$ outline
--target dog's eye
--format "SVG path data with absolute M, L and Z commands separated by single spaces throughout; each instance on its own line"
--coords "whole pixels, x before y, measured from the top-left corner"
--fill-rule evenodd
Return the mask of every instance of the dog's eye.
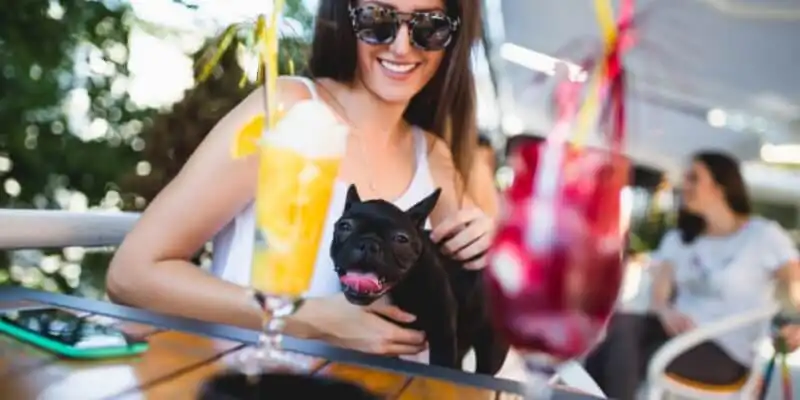
M 352 230 L 352 225 L 350 222 L 346 221 L 342 221 L 337 224 L 336 229 L 343 232 L 348 232 Z
M 409 239 L 407 235 L 400 233 L 398 233 L 393 236 L 393 240 L 397 243 L 404 244 L 409 242 Z

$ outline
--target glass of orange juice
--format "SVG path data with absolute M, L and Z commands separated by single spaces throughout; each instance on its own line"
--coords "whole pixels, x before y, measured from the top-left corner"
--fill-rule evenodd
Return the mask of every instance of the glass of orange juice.
M 348 127 L 340 121 L 327 105 L 317 100 L 304 100 L 285 111 L 273 130 L 265 130 L 258 149 L 260 153 L 259 178 L 255 199 L 256 221 L 256 236 L 250 283 L 256 291 L 255 297 L 264 311 L 265 319 L 259 349 L 261 364 L 284 363 L 288 355 L 281 351 L 282 331 L 286 318 L 294 312 L 300 303 L 301 296 L 309 289 L 326 217 L 341 163 L 346 148 Z

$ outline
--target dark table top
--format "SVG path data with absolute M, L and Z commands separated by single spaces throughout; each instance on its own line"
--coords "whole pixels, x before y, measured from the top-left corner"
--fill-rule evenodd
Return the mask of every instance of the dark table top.
M 146 337 L 151 348 L 140 357 L 98 361 L 66 360 L 0 334 L 0 392 L 3 398 L 23 399 L 194 399 L 200 386 L 205 379 L 229 368 L 238 352 L 257 341 L 257 332 L 234 327 L 169 316 L 99 301 L 19 288 L 1 288 L 0 293 L 0 310 L 44 304 L 104 317 L 128 333 Z M 396 399 L 506 399 L 520 399 L 524 388 L 518 382 L 346 350 L 319 342 L 287 338 L 284 344 L 285 348 L 311 356 L 313 361 L 308 369 L 297 373 L 333 377 L 357 383 L 374 392 Z M 574 400 L 595 398 L 558 387 L 553 400 Z

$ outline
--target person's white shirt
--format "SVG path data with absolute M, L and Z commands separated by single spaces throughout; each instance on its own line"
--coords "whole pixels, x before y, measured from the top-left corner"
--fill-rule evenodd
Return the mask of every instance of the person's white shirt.
M 790 236 L 775 222 L 759 217 L 752 217 L 743 227 L 733 234 L 722 236 L 700 236 L 690 243 L 684 243 L 678 230 L 671 230 L 664 236 L 658 249 L 652 254 L 653 262 L 668 262 L 674 270 L 676 295 L 674 306 L 676 310 L 689 316 L 698 326 L 747 311 L 766 307 L 777 301 L 775 295 L 775 272 L 792 260 L 800 259 L 797 247 Z M 754 345 L 766 332 L 768 326 L 766 322 L 720 336 L 714 341 L 732 357 L 744 365 L 751 365 L 755 356 Z

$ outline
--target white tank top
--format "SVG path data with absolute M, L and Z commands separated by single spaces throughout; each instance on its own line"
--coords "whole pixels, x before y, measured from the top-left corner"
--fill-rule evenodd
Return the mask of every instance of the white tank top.
M 245 286 L 250 284 L 252 257 L 254 246 L 255 220 L 254 204 L 251 202 L 213 238 L 213 250 L 212 273 L 225 280 Z M 329 246 L 332 239 L 334 223 L 342 214 L 349 184 L 337 179 L 325 223 L 325 227 L 317 254 L 313 278 L 307 296 L 317 297 L 331 295 L 340 291 L 340 285 L 329 254 Z M 435 187 L 428 165 L 426 139 L 423 131 L 417 127 L 413 129 L 416 165 L 412 180 L 403 194 L 393 202 L 397 207 L 406 210 L 433 192 Z M 295 77 L 307 86 L 312 99 L 319 99 L 314 83 L 307 78 Z

